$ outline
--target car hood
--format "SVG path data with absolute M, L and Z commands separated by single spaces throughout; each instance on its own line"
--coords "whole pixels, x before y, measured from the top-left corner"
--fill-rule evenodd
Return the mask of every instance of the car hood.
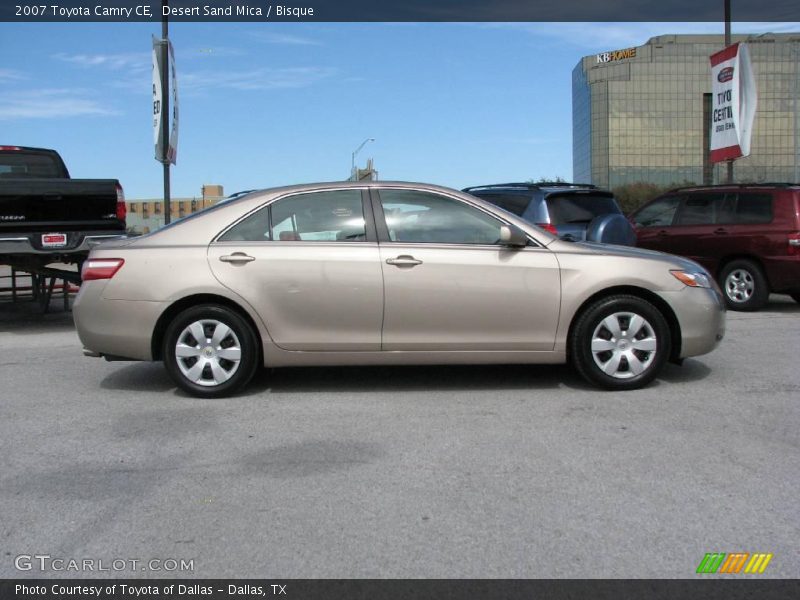
M 652 250 L 635 247 L 623 246 L 590 242 L 560 242 L 596 254 L 608 256 L 637 258 L 655 260 L 667 263 L 674 265 L 678 268 L 690 270 L 698 270 L 706 273 L 706 269 L 694 261 L 683 257 Z M 556 250 L 555 246 L 549 245 L 551 249 Z M 559 249 L 568 249 L 559 246 Z

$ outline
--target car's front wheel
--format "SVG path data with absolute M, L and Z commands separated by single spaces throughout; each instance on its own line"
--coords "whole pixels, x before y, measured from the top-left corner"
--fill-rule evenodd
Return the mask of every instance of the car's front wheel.
M 659 373 L 668 359 L 671 343 L 669 327 L 663 315 L 654 305 L 639 297 L 627 295 L 616 295 L 599 300 L 585 309 L 578 318 L 571 332 L 570 341 L 571 359 L 579 373 L 592 384 L 611 390 L 627 390 L 640 388 L 651 382 Z
M 199 305 L 185 310 L 176 316 L 169 325 L 164 336 L 163 356 L 166 369 L 177 385 L 185 391 L 195 396 L 210 398 L 227 396 L 242 388 L 251 380 L 257 369 L 259 356 L 257 340 L 251 326 L 237 313 L 221 305 Z

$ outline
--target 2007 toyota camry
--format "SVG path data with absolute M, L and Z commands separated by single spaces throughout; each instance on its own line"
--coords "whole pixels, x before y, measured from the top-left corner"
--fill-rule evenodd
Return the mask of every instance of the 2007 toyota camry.
M 696 263 L 674 256 L 632 248 L 564 241 L 471 195 L 432 185 L 385 182 L 307 184 L 259 191 L 217 205 L 147 235 L 102 245 L 93 251 L 83 266 L 83 283 L 73 309 L 85 354 L 113 359 L 162 360 L 179 387 L 194 395 L 208 397 L 228 395 L 248 384 L 259 366 L 493 363 L 572 363 L 585 379 L 601 387 L 622 390 L 641 388 L 655 378 L 666 362 L 710 352 L 724 336 L 724 303 L 710 275 Z

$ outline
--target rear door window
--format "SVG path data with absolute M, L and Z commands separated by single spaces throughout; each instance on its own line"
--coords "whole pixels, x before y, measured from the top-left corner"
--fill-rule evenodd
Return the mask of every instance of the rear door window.
M 746 193 L 739 193 L 736 205 L 736 209 L 735 222 L 743 224 L 759 224 L 771 222 L 773 218 L 772 207 L 772 195 L 768 194 Z
M 337 190 L 303 193 L 283 198 L 257 211 L 237 224 L 220 237 L 219 241 L 282 241 L 327 242 L 366 241 L 366 232 L 361 190 Z
M 595 217 L 608 214 L 620 214 L 621 211 L 613 197 L 599 194 L 549 194 L 546 199 L 547 206 L 551 224 L 557 226 L 567 224 L 589 224 Z
M 712 193 L 710 194 L 691 194 L 687 195 L 678 212 L 676 223 L 678 225 L 709 225 L 721 222 L 720 218 L 724 211 L 725 193 Z

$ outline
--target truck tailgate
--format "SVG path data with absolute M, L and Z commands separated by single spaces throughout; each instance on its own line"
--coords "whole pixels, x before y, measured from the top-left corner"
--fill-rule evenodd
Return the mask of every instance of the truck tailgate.
M 123 221 L 116 218 L 118 181 L 111 179 L 106 180 L 56 179 L 14 179 L 0 178 L 0 233 L 13 233 L 17 231 L 42 231 L 56 228 L 60 231 L 119 230 L 124 233 L 125 226 Z

